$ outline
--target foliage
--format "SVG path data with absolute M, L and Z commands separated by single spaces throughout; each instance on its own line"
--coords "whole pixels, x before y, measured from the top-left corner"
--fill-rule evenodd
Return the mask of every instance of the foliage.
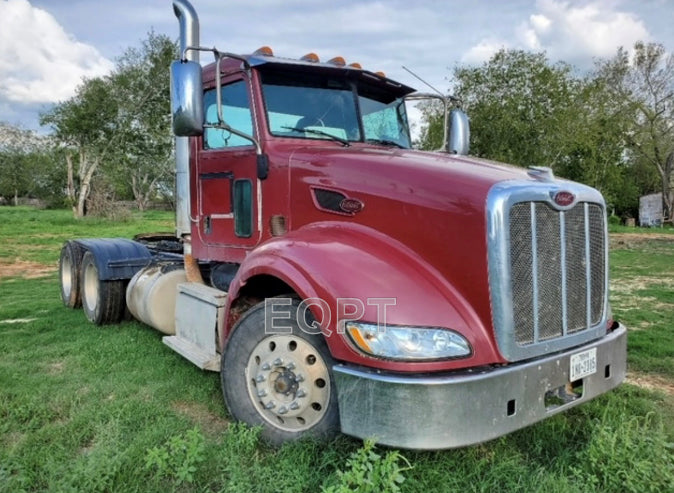
M 383 457 L 375 451 L 375 442 L 371 439 L 365 441 L 362 447 L 352 453 L 346 463 L 348 469 L 344 471 L 338 470 L 337 475 L 339 483 L 322 489 L 323 493 L 377 493 L 381 492 L 388 493 L 396 493 L 401 491 L 401 486 L 405 479 L 402 473 L 411 467 L 408 461 L 397 451 L 387 452 Z M 399 463 L 400 459 L 406 463 L 406 467 L 401 467 Z
M 173 176 L 174 164 L 172 151 L 173 139 L 170 127 L 171 123 L 169 93 L 169 65 L 177 56 L 177 46 L 169 37 L 150 32 L 139 48 L 129 48 L 120 58 L 111 79 L 119 105 L 117 121 L 121 151 L 106 163 L 106 175 L 116 183 L 118 191 L 122 194 L 131 193 L 139 209 L 144 210 L 157 191 L 158 184 L 164 189 L 173 189 Z
M 19 197 L 28 197 L 44 199 L 50 204 L 55 202 L 54 196 L 58 194 L 65 180 L 57 164 L 50 138 L 39 136 L 34 132 L 0 122 L 0 195 L 6 199 L 11 198 L 12 204 L 17 205 Z
M 502 49 L 480 66 L 459 65 L 454 71 L 454 90 L 471 119 L 471 154 L 522 166 L 549 166 L 560 176 L 594 186 L 604 194 L 610 211 L 622 217 L 637 217 L 639 195 L 661 191 L 674 200 L 671 178 L 674 165 L 674 76 L 674 62 L 661 45 L 636 43 L 633 60 L 622 48 L 613 59 L 598 61 L 595 70 L 583 76 L 565 63 L 551 63 L 544 54 Z M 421 107 L 423 118 L 421 145 L 427 149 L 438 148 L 442 137 L 442 119 L 439 107 L 429 104 Z
M 198 428 L 192 428 L 184 434 L 172 436 L 161 446 L 152 448 L 147 451 L 146 462 L 146 467 L 155 471 L 158 476 L 175 480 L 179 484 L 183 482 L 193 483 L 198 464 L 204 461 L 204 438 Z
M 85 204 L 97 174 L 102 172 L 123 193 L 130 189 L 140 209 L 145 208 L 160 180 L 171 181 L 170 167 L 171 145 L 169 101 L 167 96 L 169 80 L 168 66 L 177 51 L 176 44 L 167 37 L 150 32 L 139 49 L 131 48 L 119 59 L 111 75 L 83 81 L 72 98 L 56 105 L 41 116 L 41 124 L 52 126 L 54 136 L 64 149 L 64 159 L 67 172 L 67 195 L 73 207 L 74 217 L 85 216 Z
M 662 44 L 637 42 L 631 59 L 626 50 L 620 49 L 615 57 L 600 64 L 599 75 L 609 82 L 607 87 L 613 99 L 627 101 L 628 117 L 628 126 L 624 133 L 631 160 L 636 170 L 642 171 L 634 176 L 645 184 L 647 192 L 662 192 L 665 216 L 674 222 L 674 124 L 674 55 L 668 54 Z

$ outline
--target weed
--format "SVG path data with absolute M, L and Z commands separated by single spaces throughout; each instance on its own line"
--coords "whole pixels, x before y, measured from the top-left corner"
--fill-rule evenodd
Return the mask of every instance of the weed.
M 405 479 L 403 472 L 411 468 L 410 463 L 397 451 L 389 451 L 383 457 L 375 451 L 375 444 L 373 440 L 365 440 L 363 446 L 351 454 L 346 463 L 349 468 L 345 471 L 337 470 L 338 484 L 322 488 L 323 493 L 377 493 L 381 492 L 388 493 L 396 493 L 401 491 L 401 485 Z M 405 466 L 401 468 L 400 461 L 404 462 Z
M 175 480 L 179 485 L 184 482 L 193 483 L 198 464 L 204 461 L 204 437 L 196 427 L 183 434 L 171 437 L 163 446 L 150 448 L 147 452 L 146 461 L 146 468 L 153 469 L 159 477 Z

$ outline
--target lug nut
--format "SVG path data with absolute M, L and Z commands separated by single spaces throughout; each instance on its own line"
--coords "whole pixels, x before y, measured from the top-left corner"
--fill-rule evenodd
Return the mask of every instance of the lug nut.
M 281 366 L 283 364 L 283 360 L 280 358 L 278 358 L 273 361 L 274 366 Z
M 264 389 L 262 389 L 257 392 L 258 397 L 265 397 L 267 395 L 267 391 Z
M 274 401 L 270 401 L 265 405 L 265 409 L 269 410 L 274 408 L 275 407 L 275 403 Z
M 278 409 L 278 414 L 284 415 L 285 414 L 289 411 L 288 410 L 285 406 L 282 406 L 282 407 Z
M 296 394 L 296 397 L 301 398 L 306 396 L 306 392 L 302 389 L 299 389 Z
M 289 406 L 291 410 L 295 410 L 299 409 L 300 405 L 295 401 L 293 401 Z
M 303 375 L 302 374 L 298 374 L 295 376 L 295 380 L 298 382 L 303 382 L 305 379 Z
M 269 371 L 271 368 L 270 364 L 267 362 L 266 362 L 261 366 L 262 370 L 267 371 Z
M 263 382 L 267 379 L 266 378 L 263 374 L 259 374 L 256 378 L 256 382 L 259 383 Z
M 289 362 L 286 366 L 286 369 L 289 370 L 293 370 L 295 368 L 295 364 L 293 362 Z

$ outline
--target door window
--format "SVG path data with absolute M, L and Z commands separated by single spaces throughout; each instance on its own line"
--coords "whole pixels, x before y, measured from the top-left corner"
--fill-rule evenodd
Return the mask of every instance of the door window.
M 222 116 L 226 123 L 234 129 L 249 135 L 253 135 L 253 128 L 249 97 L 245 81 L 238 81 L 221 87 L 222 101 Z M 251 141 L 222 129 L 206 128 L 203 137 L 204 149 L 216 149 L 247 146 L 251 145 Z M 216 89 L 205 91 L 204 98 L 205 119 L 207 124 L 218 124 L 216 97 Z

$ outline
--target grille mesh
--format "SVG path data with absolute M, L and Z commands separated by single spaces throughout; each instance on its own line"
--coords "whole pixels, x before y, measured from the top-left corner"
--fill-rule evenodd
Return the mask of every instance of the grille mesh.
M 515 338 L 518 345 L 523 346 L 551 340 L 588 329 L 602 320 L 605 293 L 605 259 L 604 215 L 601 207 L 596 204 L 581 202 L 568 211 L 557 211 L 544 202 L 522 202 L 514 205 L 510 211 L 510 267 Z

